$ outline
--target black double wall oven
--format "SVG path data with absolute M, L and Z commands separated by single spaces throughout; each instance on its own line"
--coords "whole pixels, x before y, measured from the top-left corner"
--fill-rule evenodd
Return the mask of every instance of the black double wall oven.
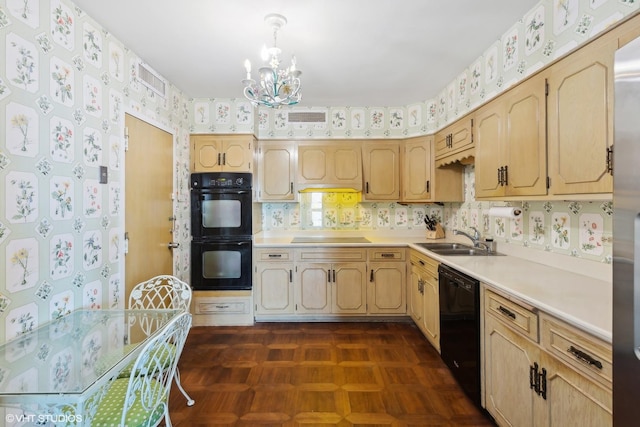
M 191 254 L 191 284 L 194 290 L 247 290 L 252 288 L 252 177 L 251 173 L 208 172 L 191 174 L 191 225 L 192 231 Z

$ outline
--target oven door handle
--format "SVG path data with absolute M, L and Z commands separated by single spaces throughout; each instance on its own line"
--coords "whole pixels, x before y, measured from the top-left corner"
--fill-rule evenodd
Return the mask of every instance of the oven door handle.
M 199 190 L 195 190 L 199 195 L 203 196 L 211 194 L 249 194 L 251 190 L 233 189 L 197 189 Z

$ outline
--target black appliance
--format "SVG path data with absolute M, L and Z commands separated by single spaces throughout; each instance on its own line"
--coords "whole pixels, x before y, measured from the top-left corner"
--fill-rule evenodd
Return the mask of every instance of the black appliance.
M 443 264 L 439 265 L 440 339 L 441 357 L 465 392 L 477 406 L 481 408 L 480 361 L 480 320 L 479 281 Z
M 194 290 L 247 290 L 252 288 L 252 177 L 250 173 L 209 172 L 205 173 L 192 173 L 191 178 L 191 226 L 192 230 L 191 255 L 191 284 Z
M 247 237 L 252 235 L 252 175 L 248 173 L 221 173 L 192 173 L 191 178 L 191 215 L 192 235 L 195 240 L 206 240 L 224 237 Z

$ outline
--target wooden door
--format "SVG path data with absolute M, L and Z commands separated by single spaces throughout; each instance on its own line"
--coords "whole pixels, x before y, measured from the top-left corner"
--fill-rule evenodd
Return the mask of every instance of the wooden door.
M 534 411 L 535 399 L 543 400 L 531 389 L 529 379 L 530 367 L 536 363 L 539 352 L 536 346 L 525 338 L 514 332 L 490 315 L 485 315 L 484 349 L 485 387 L 485 407 L 501 426 L 534 427 Z
M 546 195 L 547 191 L 546 182 L 546 108 L 545 79 L 543 75 L 538 75 L 509 91 L 506 96 L 505 125 L 505 146 L 506 158 L 505 162 L 508 167 L 507 195 L 511 196 L 534 195 Z
M 160 274 L 173 274 L 173 255 L 168 246 L 173 239 L 172 231 L 173 204 L 172 200 L 173 186 L 173 135 L 130 115 L 126 115 L 125 124 L 128 130 L 128 149 L 125 154 L 125 231 L 128 237 L 128 252 L 125 257 L 125 280 L 126 302 L 131 288 L 140 282 Z
M 370 291 L 367 296 L 368 312 L 379 314 L 402 314 L 406 313 L 406 264 L 403 262 L 373 262 L 369 264 L 370 272 Z
M 617 39 L 605 37 L 591 43 L 569 57 L 551 66 L 549 70 L 548 127 L 550 193 L 555 195 L 601 193 L 612 193 L 613 175 L 608 171 L 607 150 L 613 145 L 613 57 L 617 44 Z
M 505 188 L 499 181 L 499 168 L 503 168 L 506 164 L 505 157 L 503 153 L 504 142 L 504 104 L 500 98 L 498 98 L 480 109 L 476 114 L 476 124 L 475 175 L 476 179 L 475 188 L 477 198 L 503 196 L 505 193 Z
M 535 412 L 536 419 L 536 426 L 547 427 L 602 427 L 611 426 L 613 421 L 613 400 L 611 390 L 606 389 L 573 370 L 545 352 L 541 352 L 540 365 L 546 369 L 546 400 L 539 397 L 535 404 L 539 407 Z
M 260 201 L 295 201 L 294 187 L 295 171 L 295 146 L 294 142 L 270 143 L 262 143 L 260 148 L 262 161 L 259 172 L 261 178 L 259 184 L 260 187 L 258 197 Z
M 424 311 L 423 296 L 423 270 L 411 264 L 411 275 L 409 285 L 409 314 L 414 321 L 422 330 L 424 329 L 423 320 Z
M 331 269 L 331 264 L 325 263 L 301 263 L 297 265 L 297 279 L 298 293 L 296 297 L 296 311 L 299 313 L 331 313 L 331 293 L 329 273 Z
M 389 200 L 398 201 L 400 194 L 400 154 L 398 142 L 376 141 L 363 143 L 363 166 L 365 187 L 363 191 L 363 196 L 364 200 Z
M 256 266 L 256 287 L 255 291 L 256 305 L 256 313 L 261 314 L 272 314 L 293 313 L 293 294 L 292 281 L 293 263 L 260 262 Z
M 222 170 L 226 172 L 252 172 L 253 144 L 253 136 L 240 136 L 236 138 L 222 138 Z
M 191 138 L 191 163 L 192 165 L 191 172 L 213 172 L 222 170 L 222 145 L 221 141 L 218 137 L 211 135 L 193 135 Z
M 421 137 L 406 141 L 403 153 L 403 162 L 402 201 L 427 201 L 431 200 L 432 168 L 432 145 L 433 137 Z
M 339 263 L 332 266 L 333 271 L 332 278 L 334 282 L 331 286 L 333 290 L 332 295 L 332 312 L 337 313 L 354 313 L 363 314 L 367 312 L 366 289 L 366 266 L 364 262 L 358 263 Z
M 423 298 L 424 312 L 423 321 L 425 336 L 438 351 L 440 351 L 440 335 L 439 291 L 439 285 L 438 278 L 428 274 L 424 276 Z

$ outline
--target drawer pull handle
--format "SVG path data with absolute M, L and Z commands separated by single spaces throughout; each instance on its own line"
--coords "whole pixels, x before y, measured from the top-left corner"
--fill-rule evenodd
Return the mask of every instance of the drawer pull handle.
M 381 258 L 394 258 L 394 254 L 392 253 L 382 253 L 381 256 Z
M 502 314 L 511 318 L 515 320 L 516 319 L 516 315 L 513 312 L 506 308 L 501 305 L 498 308 L 498 309 Z
M 215 307 L 218 309 L 227 309 L 231 306 L 227 305 L 216 305 Z
M 571 345 L 567 351 L 567 352 L 571 353 L 575 358 L 591 366 L 593 366 L 600 370 L 603 369 L 603 364 L 588 354 L 578 349 Z
M 422 260 L 419 260 L 419 264 L 424 266 L 425 264 L 426 263 Z
M 271 258 L 281 258 L 282 256 L 282 254 L 269 254 L 268 257 Z

